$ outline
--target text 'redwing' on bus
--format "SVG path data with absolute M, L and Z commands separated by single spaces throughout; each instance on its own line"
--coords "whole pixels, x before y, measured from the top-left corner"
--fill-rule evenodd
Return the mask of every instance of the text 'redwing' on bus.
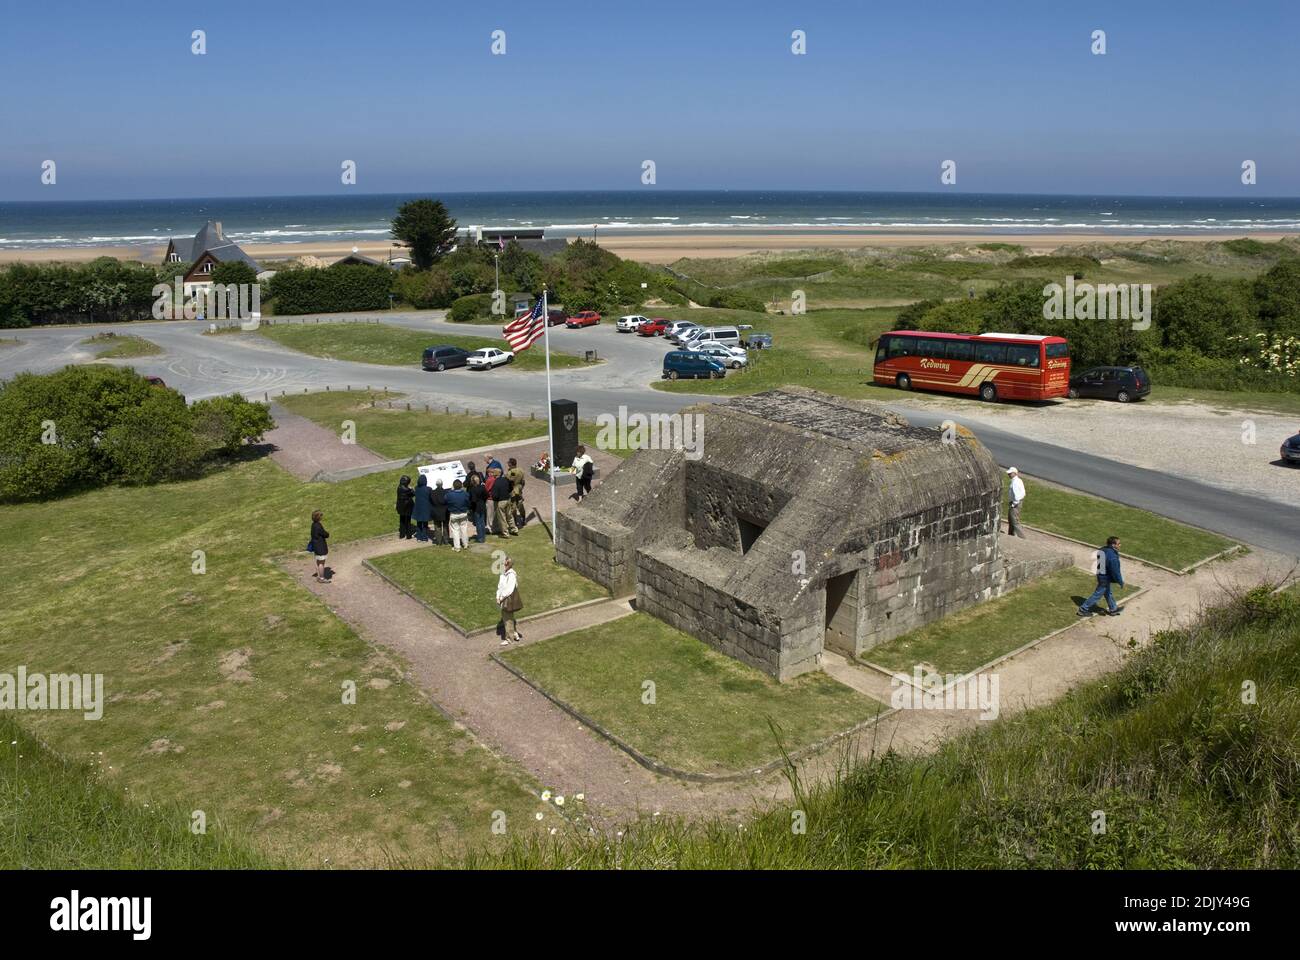
M 985 400 L 1040 400 L 1068 396 L 1070 360 L 1068 342 L 1062 337 L 991 333 L 972 335 L 914 331 L 892 331 L 881 336 L 877 346 L 873 380 L 878 384 L 979 396 Z

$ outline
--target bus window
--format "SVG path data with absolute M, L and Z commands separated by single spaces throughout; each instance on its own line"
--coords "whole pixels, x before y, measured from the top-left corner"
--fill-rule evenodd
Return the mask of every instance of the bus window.
M 1038 345 L 1012 344 L 1007 346 L 1008 358 L 1007 362 L 1026 367 L 1039 367 L 1039 349 Z
M 938 339 L 924 339 L 919 342 L 918 356 L 931 358 L 942 359 L 945 355 L 945 345 L 946 341 Z
M 976 346 L 976 357 L 979 362 L 986 363 L 1007 363 L 1007 345 L 1000 343 L 978 342 Z
M 1045 348 L 1047 358 L 1054 359 L 1067 358 L 1069 355 L 1069 347 L 1068 343 L 1048 343 Z
M 895 336 L 890 338 L 889 349 L 888 357 L 892 358 L 910 356 L 915 354 L 915 338 Z
M 964 361 L 969 362 L 974 360 L 975 356 L 975 344 L 969 341 L 951 340 L 946 343 L 946 358 L 950 360 Z
M 892 342 L 893 338 L 886 336 L 882 336 L 878 343 L 875 360 L 876 363 L 881 363 L 885 361 L 888 355 L 890 343 Z

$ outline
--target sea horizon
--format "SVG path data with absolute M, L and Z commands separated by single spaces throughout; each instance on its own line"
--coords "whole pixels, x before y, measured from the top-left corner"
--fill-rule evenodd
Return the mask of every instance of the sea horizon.
M 1118 236 L 1157 233 L 1211 238 L 1222 233 L 1300 233 L 1300 198 L 810 190 L 642 190 L 468 191 L 98 200 L 0 201 L 0 251 L 101 247 L 152 247 L 173 237 L 190 236 L 207 220 L 222 221 L 225 235 L 239 243 L 374 242 L 390 236 L 389 220 L 403 201 L 430 196 L 443 200 L 460 225 L 544 229 L 548 236 L 572 238 L 608 230 L 620 235 L 677 235 L 689 232 L 757 233 L 767 231 L 812 233 L 914 231 L 953 234 L 1031 234 L 1072 233 Z

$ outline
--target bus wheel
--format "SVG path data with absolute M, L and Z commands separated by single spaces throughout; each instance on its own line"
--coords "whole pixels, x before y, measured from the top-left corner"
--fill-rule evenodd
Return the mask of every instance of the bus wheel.
M 987 402 L 993 402 L 997 400 L 997 394 L 996 387 L 991 383 L 984 383 L 980 389 L 980 395 L 981 399 Z
M 911 384 L 910 377 L 905 374 L 900 374 L 896 379 L 896 386 L 900 389 L 905 391 L 911 389 Z

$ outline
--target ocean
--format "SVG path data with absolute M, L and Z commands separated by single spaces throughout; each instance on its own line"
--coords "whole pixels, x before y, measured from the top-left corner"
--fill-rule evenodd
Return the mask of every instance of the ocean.
M 1210 238 L 1221 233 L 1300 231 L 1300 198 L 1221 198 L 1013 195 L 1009 194 L 752 191 L 669 191 L 650 187 L 635 191 L 382 194 L 64 202 L 0 202 L 0 251 L 55 247 L 155 246 L 174 236 L 192 236 L 207 219 L 222 221 L 226 236 L 241 243 L 372 241 L 387 238 L 389 220 L 402 202 L 417 196 L 438 196 L 462 226 L 541 227 L 552 237 L 590 236 L 594 231 L 669 235 L 681 231 L 921 231 L 992 234 L 1069 232 L 1119 235 L 1157 232 Z

